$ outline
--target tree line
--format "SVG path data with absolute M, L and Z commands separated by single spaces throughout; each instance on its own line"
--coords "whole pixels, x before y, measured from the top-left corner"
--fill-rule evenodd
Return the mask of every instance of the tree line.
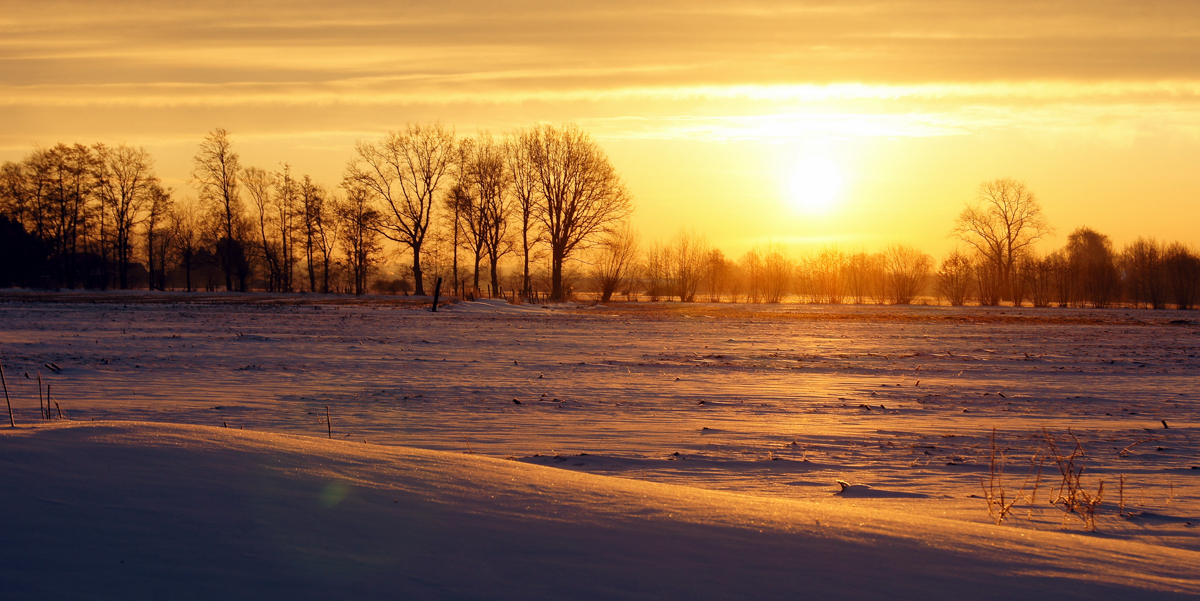
M 648 300 L 905 304 L 935 300 L 951 304 L 1177 308 L 1192 309 L 1200 299 L 1200 256 L 1188 245 L 1141 238 L 1117 250 L 1108 237 L 1087 227 L 1071 232 L 1062 248 L 1040 255 L 1033 247 L 1053 233 L 1034 194 L 1023 182 L 1005 178 L 982 182 L 974 200 L 966 204 L 950 233 L 961 245 L 938 261 L 911 246 L 892 243 L 879 252 L 850 251 L 830 246 L 797 257 L 770 243 L 731 260 L 698 233 L 682 230 L 671 239 L 643 246 L 628 222 L 633 199 L 595 140 L 576 126 L 538 125 L 497 135 L 456 136 L 451 128 L 436 124 L 410 124 L 375 141 L 359 141 L 337 187 L 329 188 L 283 164 L 273 170 L 243 165 L 227 131 L 214 129 L 198 145 L 190 181 L 197 198 L 181 198 L 155 176 L 153 158 L 141 147 L 74 144 L 35 149 L 24 160 L 0 168 L 0 285 L 33 287 L 266 290 L 274 292 L 427 293 L 430 277 L 448 280 L 454 294 L 485 294 L 558 299 L 588 295 L 606 303 L 616 297 Z M 409 263 L 398 273 L 384 273 L 385 262 L 402 258 Z
M 194 157 L 191 183 L 197 194 L 196 200 L 180 198 L 155 175 L 153 158 L 142 147 L 75 144 L 38 148 L 22 161 L 5 163 L 0 171 L 0 248 L 3 252 L 0 285 L 51 288 L 184 288 L 365 293 L 371 288 L 426 294 L 428 270 L 451 281 L 455 293 L 479 293 L 482 273 L 493 291 L 502 290 L 500 262 L 512 256 L 522 263 L 520 295 L 530 297 L 542 283 L 549 298 L 562 300 L 570 291 L 564 285 L 564 266 L 631 216 L 632 198 L 598 143 L 576 126 L 535 125 L 496 137 L 486 133 L 461 138 L 441 123 L 411 124 L 376 141 L 359 141 L 337 188 L 328 188 L 282 164 L 277 170 L 242 165 L 228 132 L 218 128 L 203 138 Z M 407 270 L 389 280 L 378 273 L 378 266 L 401 251 L 412 260 Z
M 1008 177 L 981 183 L 976 198 L 961 211 L 950 234 L 962 244 L 939 261 L 907 244 L 890 244 L 880 252 L 846 251 L 833 245 L 798 257 L 770 243 L 731 260 L 696 233 L 682 230 L 668 241 L 656 242 L 640 253 L 637 234 L 627 229 L 609 231 L 596 249 L 589 277 L 596 295 L 602 302 L 622 293 L 631 298 L 778 303 L 786 298 L 815 303 L 910 304 L 914 302 L 946 302 L 952 305 L 1095 307 L 1119 306 L 1191 309 L 1200 301 L 1200 254 L 1182 242 L 1166 243 L 1150 238 L 1139 238 L 1118 251 L 1108 236 L 1083 226 L 1069 234 L 1064 247 L 1039 255 L 1033 246 L 1054 232 L 1045 219 L 1035 194 L 1024 183 Z

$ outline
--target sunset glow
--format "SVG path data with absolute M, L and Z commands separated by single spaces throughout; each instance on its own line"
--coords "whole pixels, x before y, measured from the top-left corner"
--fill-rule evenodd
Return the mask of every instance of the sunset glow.
M 788 174 L 788 201 L 794 209 L 803 213 L 826 213 L 834 209 L 842 188 L 843 177 L 840 169 L 835 163 L 823 157 L 816 156 L 806 158 L 797 163 Z

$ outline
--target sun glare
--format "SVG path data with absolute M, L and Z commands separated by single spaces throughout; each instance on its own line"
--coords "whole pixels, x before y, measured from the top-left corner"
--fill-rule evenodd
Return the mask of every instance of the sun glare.
M 827 213 L 835 205 L 842 187 L 842 172 L 833 161 L 823 157 L 808 157 L 795 164 L 790 173 L 787 184 L 788 199 L 792 207 L 796 210 L 808 213 Z

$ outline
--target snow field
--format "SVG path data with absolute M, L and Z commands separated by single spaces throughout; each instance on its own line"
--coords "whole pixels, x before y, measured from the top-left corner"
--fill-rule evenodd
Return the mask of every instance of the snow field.
M 5 536 L 0 548 L 0 579 L 7 599 L 403 598 L 408 599 L 765 599 L 788 598 L 889 599 L 1127 599 L 1182 598 L 1200 593 L 1197 552 L 1075 534 L 997 527 L 861 507 L 841 507 L 573 472 L 468 454 L 204 426 L 119 422 L 60 422 L 0 431 L 0 496 Z
M 37 422 L 37 369 L 72 420 L 146 420 L 325 436 L 324 411 L 329 406 L 334 436 L 344 440 L 474 453 L 584 472 L 819 504 L 989 523 L 980 480 L 987 476 L 991 429 L 1007 458 L 1004 483 L 1010 496 L 1022 486 L 1045 428 L 1062 444 L 1070 427 L 1086 449 L 1084 483 L 1093 490 L 1102 478 L 1107 486 L 1095 536 L 1198 551 L 1200 442 L 1196 437 L 1198 333 L 1187 312 L 782 306 L 770 307 L 659 304 L 566 310 L 484 303 L 465 304 L 434 313 L 388 304 L 281 304 L 265 301 L 210 304 L 12 303 L 0 305 L 0 342 L 20 424 Z M 1047 463 L 1034 502 L 1017 504 L 1003 528 L 1081 532 L 1084 522 L 1047 503 L 1059 476 Z M 836 495 L 838 479 L 873 487 L 874 495 L 852 498 Z M 1129 520 L 1116 515 L 1116 484 L 1123 474 Z M 45 362 L 63 368 L 50 374 Z

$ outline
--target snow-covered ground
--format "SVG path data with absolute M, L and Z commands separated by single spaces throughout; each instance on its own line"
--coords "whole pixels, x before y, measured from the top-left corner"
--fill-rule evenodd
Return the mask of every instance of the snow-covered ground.
M 268 296 L 210 295 L 185 304 L 176 296 L 99 295 L 77 298 L 74 302 L 11 302 L 0 304 L 0 349 L 19 426 L 38 423 L 37 371 L 71 420 L 144 420 L 325 437 L 328 406 L 334 437 L 379 454 L 381 445 L 413 447 L 520 461 L 471 465 L 472 470 L 547 474 L 529 463 L 619 478 L 561 480 L 599 487 L 648 487 L 647 481 L 687 486 L 655 489 L 754 508 L 782 502 L 852 521 L 859 511 L 895 521 L 925 543 L 951 531 L 1042 541 L 1067 533 L 1126 557 L 1111 569 L 1131 573 L 1141 570 L 1129 557 L 1153 552 L 1187 559 L 1175 576 L 1192 574 L 1190 583 L 1169 585 L 1195 593 L 1194 553 L 1200 549 L 1200 444 L 1197 394 L 1200 370 L 1200 330 L 1195 313 L 1103 310 L 641 304 L 559 308 L 466 302 L 433 312 L 390 301 L 347 304 L 328 297 L 299 304 Z M 1084 522 L 1048 502 L 1062 481 L 1053 459 L 1046 460 L 1043 428 L 1067 454 L 1073 433 L 1084 448 L 1082 484 L 1089 492 L 1106 483 L 1094 533 L 1083 534 Z M 1007 459 L 1002 481 L 1009 499 L 1024 486 L 1023 497 L 1000 528 L 991 524 L 980 481 L 988 478 L 992 428 Z M 32 452 L 56 434 L 40 429 L 19 439 Z M 279 452 L 290 456 L 319 443 L 291 437 L 274 437 L 298 446 Z M 836 479 L 867 486 L 839 496 Z M 1009 560 L 975 549 L 981 565 Z M 1038 572 L 1036 554 L 1024 557 L 1026 571 Z M 1042 478 L 1029 467 L 1041 451 Z M 781 517 L 773 536 L 788 532 Z M 703 524 L 703 510 L 687 519 Z M 710 527 L 726 523 L 715 513 Z
M 1196 552 L 1075 534 L 1002 528 L 862 506 L 843 507 L 579 473 L 473 455 L 210 427 L 119 422 L 30 427 L 0 432 L 0 506 L 4 512 L 4 537 L 0 547 L 0 581 L 5 599 L 1037 599 L 1127 599 L 1179 598 L 1200 593 Z

